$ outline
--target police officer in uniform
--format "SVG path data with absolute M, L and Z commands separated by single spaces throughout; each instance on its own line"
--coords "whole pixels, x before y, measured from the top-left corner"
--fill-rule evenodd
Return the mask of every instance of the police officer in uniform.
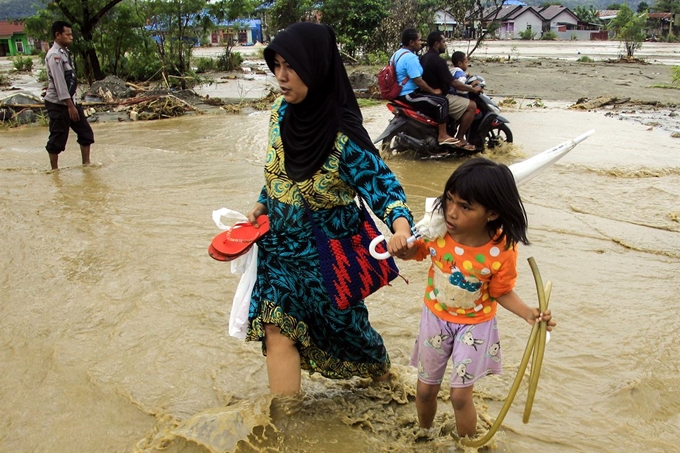
M 58 169 L 58 156 L 65 149 L 70 127 L 77 135 L 77 141 L 80 146 L 83 165 L 88 165 L 90 161 L 90 146 L 94 141 L 94 135 L 81 106 L 75 103 L 75 96 L 77 85 L 76 76 L 71 54 L 68 48 L 73 43 L 73 36 L 71 25 L 62 21 L 55 21 L 52 26 L 53 45 L 46 55 L 45 60 L 48 76 L 48 87 L 44 96 L 46 109 L 49 117 L 49 137 L 46 147 L 49 156 L 52 169 Z

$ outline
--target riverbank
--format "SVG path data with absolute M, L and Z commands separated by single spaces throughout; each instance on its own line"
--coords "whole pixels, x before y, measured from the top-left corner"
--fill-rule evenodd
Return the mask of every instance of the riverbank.
M 617 61 L 620 50 L 619 42 L 579 42 L 491 41 L 478 48 L 472 56 L 468 73 L 483 76 L 487 83 L 486 92 L 502 104 L 503 109 L 537 107 L 553 102 L 566 108 L 580 102 L 604 98 L 617 100 L 595 110 L 662 128 L 672 134 L 680 134 L 680 121 L 676 113 L 680 106 L 680 85 L 673 82 L 672 73 L 673 63 L 680 63 L 680 48 L 664 43 L 645 43 L 638 52 L 641 62 L 633 63 Z M 266 67 L 257 48 L 252 47 L 236 48 L 245 58 L 241 72 L 203 74 L 210 82 L 192 88 L 195 96 L 183 97 L 202 113 L 234 113 L 242 110 L 233 106 L 245 106 L 245 112 L 253 111 L 247 105 L 261 99 L 277 88 L 275 80 Z M 38 65 L 33 73 L 10 73 L 11 62 L 5 57 L 0 59 L 0 72 L 8 74 L 12 84 L 0 88 L 0 100 L 21 89 L 39 96 L 43 85 L 37 81 Z M 100 108 L 98 122 L 127 120 L 127 113 Z M 348 74 L 359 73 L 364 82 L 377 72 L 377 68 L 348 66 Z M 206 47 L 193 50 L 196 57 L 211 57 L 221 52 L 222 48 Z M 468 50 L 468 42 L 450 42 L 450 50 Z M 591 61 L 577 61 L 587 56 Z

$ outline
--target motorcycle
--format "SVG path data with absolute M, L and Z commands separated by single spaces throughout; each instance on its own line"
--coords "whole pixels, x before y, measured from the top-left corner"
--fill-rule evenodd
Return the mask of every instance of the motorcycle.
M 475 146 L 474 152 L 447 145 L 438 145 L 438 125 L 435 120 L 415 110 L 408 104 L 395 100 L 388 103 L 387 107 L 394 115 L 387 127 L 373 143 L 381 143 L 380 148 L 381 154 L 398 154 L 411 151 L 419 158 L 428 159 L 474 154 L 482 152 L 488 148 L 493 148 L 505 143 L 512 143 L 513 135 L 508 125 L 509 121 L 500 114 L 500 109 L 494 101 L 482 92 L 476 95 L 471 94 L 471 98 L 476 104 L 475 117 L 466 135 L 466 140 Z M 477 83 L 484 89 L 486 83 L 481 76 L 472 76 L 467 79 L 466 83 L 470 85 Z M 458 125 L 456 121 L 449 117 L 448 131 L 450 136 L 455 136 Z

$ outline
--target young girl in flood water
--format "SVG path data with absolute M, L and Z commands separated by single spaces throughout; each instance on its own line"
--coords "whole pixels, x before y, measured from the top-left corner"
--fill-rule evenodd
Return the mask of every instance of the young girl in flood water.
M 547 331 L 556 325 L 549 309 L 540 314 L 538 309 L 527 306 L 513 290 L 517 276 L 517 242 L 528 244 L 526 213 L 518 192 L 513 175 L 508 167 L 483 158 L 474 158 L 463 163 L 447 181 L 443 193 L 435 202 L 435 212 L 440 211 L 444 218 L 447 232 L 434 240 L 418 239 L 414 246 L 397 257 L 422 261 L 429 257 L 432 262 L 428 275 L 419 332 L 410 364 L 418 368 L 416 404 L 420 428 L 431 428 L 437 409 L 437 395 L 450 357 L 454 367 L 450 384 L 450 395 L 459 436 L 473 437 L 476 433 L 477 415 L 473 400 L 473 384 L 484 375 L 501 373 L 501 351 L 496 317 L 497 303 L 524 319 L 531 325 L 537 322 L 547 322 Z

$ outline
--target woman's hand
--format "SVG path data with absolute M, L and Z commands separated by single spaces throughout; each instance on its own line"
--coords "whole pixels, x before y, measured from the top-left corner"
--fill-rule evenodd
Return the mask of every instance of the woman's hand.
M 387 246 L 387 249 L 390 255 L 398 258 L 405 259 L 412 257 L 415 252 L 414 243 L 408 243 L 407 241 L 412 235 L 412 234 L 409 222 L 405 218 L 401 217 L 396 219 L 393 223 L 394 234 L 390 239 Z
M 267 208 L 264 204 L 260 203 L 256 203 L 253 209 L 247 213 L 248 220 L 254 227 L 259 228 L 260 225 L 257 221 L 257 217 L 264 214 L 268 214 Z

